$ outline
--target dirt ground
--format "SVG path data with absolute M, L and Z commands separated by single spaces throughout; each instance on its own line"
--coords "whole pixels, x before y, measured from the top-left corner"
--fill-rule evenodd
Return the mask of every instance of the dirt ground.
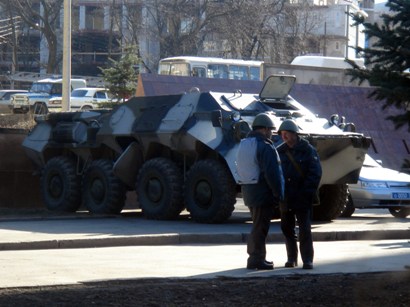
M 150 306 L 301 306 L 410 306 L 410 269 L 399 272 L 351 274 L 273 276 L 269 278 L 258 278 L 236 279 L 230 278 L 208 279 L 148 279 L 109 281 L 76 285 L 26 288 L 10 288 L 0 289 L 0 306 Z

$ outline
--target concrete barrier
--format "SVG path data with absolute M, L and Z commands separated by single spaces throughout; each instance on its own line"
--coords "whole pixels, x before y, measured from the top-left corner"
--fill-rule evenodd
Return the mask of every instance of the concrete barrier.
M 21 145 L 29 130 L 0 128 L 0 208 L 36 208 L 43 207 L 40 194 L 39 177 L 32 174 L 35 170 L 34 166 L 25 154 Z

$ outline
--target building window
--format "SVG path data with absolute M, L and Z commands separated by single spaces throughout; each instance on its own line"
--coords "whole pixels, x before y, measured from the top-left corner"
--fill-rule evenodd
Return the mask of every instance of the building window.
M 104 11 L 102 7 L 87 6 L 86 9 L 86 29 L 91 30 L 103 30 L 104 28 Z

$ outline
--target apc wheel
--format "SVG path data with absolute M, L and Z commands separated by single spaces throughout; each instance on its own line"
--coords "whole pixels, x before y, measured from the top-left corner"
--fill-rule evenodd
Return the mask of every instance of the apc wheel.
M 348 197 L 348 200 L 345 207 L 340 216 L 341 217 L 351 217 L 354 212 L 355 212 L 355 208 L 350 194 Z
M 54 157 L 47 162 L 43 170 L 40 181 L 42 196 L 47 209 L 53 211 L 74 212 L 79 208 L 81 204 L 80 181 L 79 176 L 76 175 L 76 167 L 74 161 L 66 157 Z
M 330 185 L 323 185 L 320 189 L 320 205 L 313 207 L 313 220 L 320 221 L 330 221 L 339 217 L 344 210 L 347 204 L 348 196 L 348 188 L 347 184 L 334 184 Z
M 125 205 L 125 196 L 126 190 L 125 186 L 113 173 L 113 163 L 109 160 L 94 160 L 86 170 L 83 176 L 83 202 L 86 208 L 92 213 L 119 214 Z
M 184 207 L 182 193 L 183 177 L 180 169 L 175 163 L 168 159 L 162 158 L 154 158 L 144 163 L 144 164 L 139 172 L 136 185 L 137 196 L 144 216 L 149 219 L 167 220 L 174 219 L 179 216 Z
M 221 163 L 215 160 L 203 160 L 195 163 L 188 172 L 185 183 L 185 202 L 187 209 L 190 213 L 192 218 L 196 221 L 202 223 L 220 223 L 226 221 L 231 215 L 234 209 L 234 205 L 236 202 L 236 190 L 235 183 L 228 169 Z
M 410 216 L 410 208 L 405 208 L 401 207 L 403 208 L 389 208 L 389 211 L 392 215 L 393 216 L 397 218 L 406 218 L 409 214 Z

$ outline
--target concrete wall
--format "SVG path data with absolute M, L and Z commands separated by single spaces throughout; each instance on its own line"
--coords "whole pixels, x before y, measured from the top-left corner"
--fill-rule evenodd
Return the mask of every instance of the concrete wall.
M 26 156 L 21 144 L 27 134 L 27 130 L 13 129 L 0 129 L 0 207 L 5 208 L 35 208 L 43 206 L 40 195 L 39 176 L 33 176 L 34 167 L 30 160 Z

